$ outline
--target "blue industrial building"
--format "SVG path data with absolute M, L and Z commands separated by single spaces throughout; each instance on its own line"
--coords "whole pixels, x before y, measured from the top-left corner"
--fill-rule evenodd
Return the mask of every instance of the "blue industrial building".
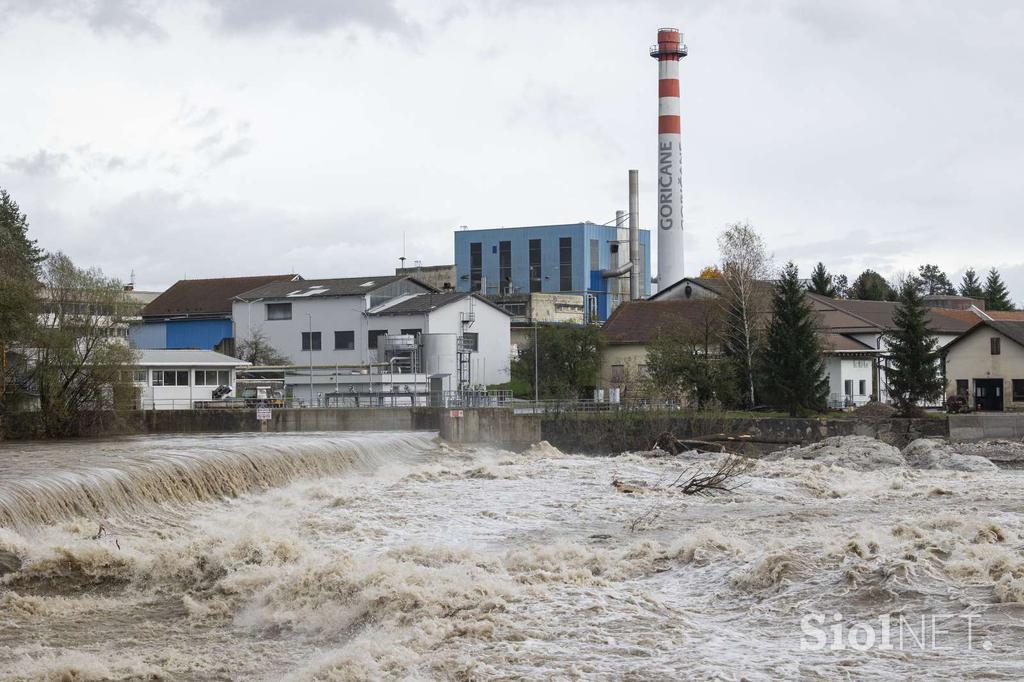
M 599 320 L 605 320 L 622 296 L 621 285 L 629 276 L 621 279 L 603 277 L 601 272 L 616 268 L 629 260 L 627 229 L 587 223 L 488 229 L 460 230 L 455 233 L 456 288 L 460 291 L 478 291 L 490 295 L 537 292 L 585 295 L 589 304 L 586 309 L 595 311 Z M 645 298 L 650 295 L 650 232 L 640 229 L 640 295 Z

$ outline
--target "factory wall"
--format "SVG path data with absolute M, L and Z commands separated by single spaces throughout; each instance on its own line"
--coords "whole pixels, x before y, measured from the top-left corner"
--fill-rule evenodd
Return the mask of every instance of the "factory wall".
M 628 244 L 620 241 L 620 232 L 615 226 L 604 226 L 588 223 L 563 225 L 456 231 L 455 236 L 456 286 L 459 291 L 470 291 L 470 243 L 481 243 L 482 276 L 486 279 L 487 294 L 498 294 L 503 283 L 499 272 L 500 242 L 507 241 L 511 243 L 511 266 L 512 286 L 516 292 L 530 293 L 529 241 L 535 239 L 541 239 L 541 292 L 552 293 L 566 291 L 561 285 L 560 238 L 572 238 L 572 274 L 570 291 L 580 294 L 585 292 L 597 294 L 600 319 L 605 319 L 613 307 L 605 293 L 616 289 L 614 281 L 600 277 L 600 271 L 628 261 Z M 640 230 L 641 260 L 641 295 L 645 297 L 650 294 L 650 233 L 646 230 Z M 617 260 L 612 249 L 614 244 L 618 249 Z M 592 241 L 596 242 L 596 248 L 592 248 Z

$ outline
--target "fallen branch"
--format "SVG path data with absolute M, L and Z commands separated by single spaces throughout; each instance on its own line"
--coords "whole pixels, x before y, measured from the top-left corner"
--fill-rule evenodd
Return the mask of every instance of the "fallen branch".
M 684 470 L 667 488 L 689 495 L 697 494 L 710 495 L 721 492 L 733 492 L 744 484 L 728 485 L 733 478 L 750 470 L 754 465 L 754 460 L 736 456 L 729 456 L 719 464 L 715 470 L 710 473 L 694 472 L 694 466 Z

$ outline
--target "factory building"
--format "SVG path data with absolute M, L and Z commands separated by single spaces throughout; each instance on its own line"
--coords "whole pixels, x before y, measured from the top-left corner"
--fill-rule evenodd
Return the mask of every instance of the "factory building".
M 579 296 L 588 321 L 603 321 L 619 303 L 629 299 L 629 271 L 616 275 L 611 273 L 630 260 L 628 229 L 624 226 L 608 226 L 585 222 L 573 224 L 490 229 L 459 230 L 455 234 L 456 290 L 478 292 L 491 296 L 531 293 L 554 293 Z M 638 277 L 641 297 L 650 295 L 650 233 L 645 230 L 639 230 Z
M 141 324 L 134 324 L 128 334 L 133 347 L 139 349 L 186 349 L 215 350 L 229 354 L 234 353 L 232 322 L 232 299 L 240 293 L 271 282 L 292 282 L 302 278 L 295 274 L 180 280 L 147 303 L 141 310 Z
M 239 341 L 259 336 L 291 364 L 279 370 L 289 395 L 303 402 L 322 405 L 426 404 L 429 395 L 508 382 L 510 361 L 509 313 L 479 296 L 468 292 L 439 292 L 414 278 L 399 276 L 308 280 L 271 283 L 236 296 L 233 305 L 234 332 Z

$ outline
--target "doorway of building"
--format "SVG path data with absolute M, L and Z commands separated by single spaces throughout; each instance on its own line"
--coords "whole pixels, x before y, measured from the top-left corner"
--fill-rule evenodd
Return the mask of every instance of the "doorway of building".
M 978 411 L 1003 411 L 1003 379 L 999 379 L 974 379 L 975 391 L 975 406 Z

